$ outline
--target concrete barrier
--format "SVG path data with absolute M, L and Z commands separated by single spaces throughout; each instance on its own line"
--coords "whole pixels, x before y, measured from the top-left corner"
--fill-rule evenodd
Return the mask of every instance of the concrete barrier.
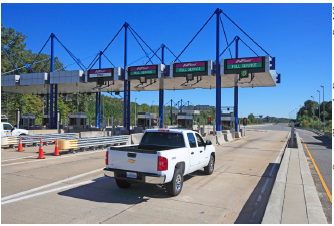
M 242 134 L 241 136 L 241 132 L 235 132 L 235 138 L 238 138 L 243 139 Z
M 211 141 L 214 146 L 217 146 L 217 140 L 216 136 L 211 135 L 207 135 L 204 139 L 206 141 L 207 140 Z
M 131 144 L 139 144 L 140 141 L 143 134 L 144 133 L 137 133 L 135 134 L 131 134 Z
M 38 135 L 49 134 L 53 134 L 58 133 L 57 129 L 48 129 L 46 130 L 27 130 L 29 131 L 29 135 Z M 60 133 L 63 133 L 66 132 L 62 129 L 60 129 Z
M 225 140 L 224 138 L 224 135 L 218 135 L 216 136 L 217 140 L 217 144 L 219 145 L 221 145 L 227 142 Z
M 89 131 L 85 132 L 80 132 L 79 134 L 79 138 L 95 137 L 103 137 L 108 135 L 106 131 Z
M 223 130 L 220 132 L 230 134 L 230 130 Z
M 225 141 L 229 142 L 233 141 L 233 138 L 231 133 L 225 133 L 223 134 Z

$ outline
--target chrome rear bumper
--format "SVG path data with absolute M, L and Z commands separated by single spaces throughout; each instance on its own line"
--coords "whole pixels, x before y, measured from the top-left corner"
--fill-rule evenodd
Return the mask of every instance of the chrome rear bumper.
M 165 180 L 165 176 L 152 175 L 150 174 L 140 173 L 142 176 L 142 180 L 135 179 L 123 177 L 122 178 L 118 177 L 117 178 L 126 180 L 131 181 L 139 182 L 143 183 L 156 184 L 164 184 Z M 112 177 L 116 178 L 115 177 L 115 173 L 113 170 L 104 168 L 104 172 L 105 176 Z

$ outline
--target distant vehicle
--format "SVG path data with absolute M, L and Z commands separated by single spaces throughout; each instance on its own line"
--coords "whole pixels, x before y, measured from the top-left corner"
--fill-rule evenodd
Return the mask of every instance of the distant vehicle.
M 134 145 L 122 147 L 109 147 L 106 153 L 106 167 L 104 170 L 105 176 L 114 177 L 119 188 L 129 188 L 132 183 L 147 183 L 163 185 L 171 196 L 176 196 L 180 194 L 183 186 L 183 177 L 188 174 L 204 167 L 204 172 L 208 175 L 212 174 L 214 170 L 215 158 L 215 148 L 209 140 L 205 142 L 201 135 L 196 132 L 190 130 L 172 129 L 150 129 L 145 132 L 142 137 L 139 145 Z
M 14 127 L 9 123 L 5 122 L 1 122 L 1 137 L 18 136 L 23 135 L 27 135 L 30 133 L 27 130 L 23 129 L 17 129 Z

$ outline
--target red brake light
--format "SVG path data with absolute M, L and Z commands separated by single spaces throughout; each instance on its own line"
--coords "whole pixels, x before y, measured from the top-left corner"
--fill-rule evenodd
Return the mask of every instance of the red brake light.
M 158 156 L 158 171 L 164 171 L 168 170 L 168 159 L 164 157 Z
M 106 165 L 108 165 L 108 151 L 106 151 L 105 162 Z

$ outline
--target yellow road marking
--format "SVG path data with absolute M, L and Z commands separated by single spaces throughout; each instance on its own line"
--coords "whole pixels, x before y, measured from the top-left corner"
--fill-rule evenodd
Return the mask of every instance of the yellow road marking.
M 312 156 L 307 146 L 303 140 L 302 141 L 304 144 L 310 157 L 315 168 L 321 181 L 324 188 L 331 203 L 332 203 L 332 196 L 322 176 Z

